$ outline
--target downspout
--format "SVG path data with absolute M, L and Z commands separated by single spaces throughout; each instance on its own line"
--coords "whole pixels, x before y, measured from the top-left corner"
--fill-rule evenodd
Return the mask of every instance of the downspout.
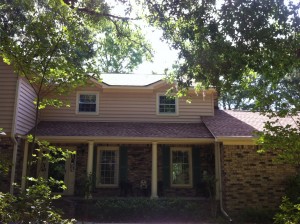
M 218 172 L 219 174 L 218 178 L 219 180 L 219 189 L 220 205 L 220 209 L 222 213 L 229 221 L 230 222 L 234 222 L 225 210 L 223 204 L 223 197 L 222 180 L 222 175 L 221 162 L 220 143 L 217 138 L 213 133 L 208 127 L 202 119 L 201 119 L 206 128 L 207 128 L 214 138 L 215 140 L 215 148 L 216 146 L 218 147 L 217 149 L 219 154 L 218 159 L 216 162 L 218 163 L 217 166 L 219 170 Z
M 18 142 L 16 138 L 16 120 L 18 109 L 19 93 L 19 89 L 20 81 L 19 76 L 17 81 L 16 88 L 16 92 L 15 97 L 14 110 L 12 123 L 11 138 L 13 142 L 13 148 L 12 167 L 11 171 L 10 190 L 10 194 L 14 195 L 14 186 L 15 178 L 16 166 L 17 158 Z
M 219 173 L 220 183 L 219 181 L 220 187 L 220 209 L 223 214 L 228 218 L 229 222 L 233 222 L 233 221 L 226 211 L 224 210 L 223 203 L 223 196 L 222 181 L 222 177 L 221 160 L 221 153 L 220 154 L 218 162 L 219 164 L 218 163 L 219 169 Z M 220 143 L 219 143 L 216 138 L 216 142 L 218 145 L 219 152 L 221 152 L 221 151 L 220 147 Z

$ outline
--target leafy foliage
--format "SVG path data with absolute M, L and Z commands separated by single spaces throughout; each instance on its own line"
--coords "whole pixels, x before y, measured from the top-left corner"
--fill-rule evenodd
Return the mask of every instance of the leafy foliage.
M 98 59 L 97 64 L 100 72 L 109 73 L 130 73 L 140 64 L 145 60 L 150 61 L 152 57 L 151 48 L 142 35 L 141 29 L 137 26 L 133 24 L 127 24 L 123 22 L 117 22 L 118 29 L 115 29 L 115 26 L 109 25 L 103 27 L 97 32 L 102 32 L 98 35 L 98 39 L 96 45 L 96 56 Z M 123 34 L 120 36 L 120 32 Z
M 125 68 L 131 70 L 145 58 L 150 58 L 149 47 L 139 31 L 133 31 L 133 27 L 128 24 L 130 20 L 109 14 L 109 8 L 105 1 L 100 0 L 76 1 L 48 0 L 5 0 L 0 2 L 0 57 L 8 64 L 12 66 L 18 75 L 26 78 L 36 93 L 36 114 L 35 127 L 37 126 L 39 111 L 49 105 L 58 107 L 62 106 L 62 101 L 47 96 L 67 94 L 70 90 L 87 83 L 91 76 L 99 80 L 100 71 L 97 66 L 97 57 L 107 56 L 107 50 L 114 50 L 107 62 L 114 61 L 109 67 L 121 71 L 120 63 Z M 58 197 L 52 195 L 50 186 L 54 183 L 59 185 L 62 181 L 37 179 L 30 178 L 34 183 L 26 189 L 25 193 L 17 197 L 7 194 L 1 194 L 1 209 L 0 214 L 2 222 L 27 222 L 40 223 L 44 222 L 55 223 L 62 223 L 66 222 L 53 208 L 52 201 Z M 30 165 L 44 159 L 51 163 L 55 163 L 66 159 L 70 153 L 59 147 L 51 146 L 47 141 L 38 141 L 36 137 L 36 127 L 32 135 L 28 137 L 32 147 L 29 151 Z M 132 58 L 125 63 L 117 61 L 129 56 Z M 98 41 L 99 33 L 107 37 Z M 102 44 L 100 49 L 96 50 L 97 44 Z M 121 46 L 116 51 L 113 45 Z M 107 33 L 114 34 L 108 37 Z M 116 52 L 120 53 L 113 58 Z
M 241 223 L 255 223 L 268 224 L 272 224 L 274 215 L 277 210 L 268 209 L 264 208 L 245 208 L 235 214 L 234 219 L 236 222 Z
M 295 176 L 288 179 L 287 184 L 285 191 L 287 198 L 289 198 L 292 203 L 297 204 L 297 203 L 300 204 L 300 176 L 299 174 Z
M 37 178 L 30 177 L 26 180 L 31 182 L 24 192 L 16 196 L 14 196 L 8 193 L 4 193 L 0 192 L 0 222 L 7 223 L 15 222 L 30 223 L 75 223 L 75 220 L 64 220 L 61 215 L 62 213 L 53 206 L 53 200 L 60 198 L 60 195 L 55 195 L 51 192 L 53 188 L 65 190 L 66 188 L 64 181 L 51 178 L 46 180 L 41 177 Z M 31 162 L 37 164 L 38 162 L 46 159 L 50 163 L 57 163 L 61 161 L 65 161 L 73 152 L 63 148 L 50 145 L 48 141 L 40 141 L 36 140 L 35 142 L 37 146 Z M 28 136 L 28 141 L 33 142 L 33 136 Z
M 272 150 L 278 154 L 278 156 L 276 159 L 277 162 L 295 165 L 298 168 L 300 164 L 300 124 L 298 119 L 292 117 L 288 120 L 293 123 L 293 127 L 291 124 L 283 125 L 280 121 L 280 119 L 274 119 L 273 121 L 269 121 L 265 123 L 265 127 L 263 132 L 257 133 L 260 135 L 258 141 L 258 142 L 262 147 L 259 152 L 264 152 L 268 150 Z
M 185 88 L 191 85 L 193 81 L 201 82 L 207 86 L 215 86 L 220 94 L 229 92 L 239 98 L 239 93 L 252 84 L 254 80 L 262 80 L 261 85 L 245 99 L 251 98 L 264 101 L 268 88 L 280 90 L 278 83 L 287 75 L 299 70 L 299 44 L 300 40 L 299 31 L 300 24 L 299 11 L 300 4 L 290 2 L 286 4 L 282 1 L 269 0 L 265 1 L 258 1 L 226 0 L 220 5 L 216 5 L 216 1 L 199 1 L 193 0 L 175 1 L 171 0 L 157 1 L 151 1 L 145 0 L 144 2 L 149 11 L 148 20 L 164 30 L 164 36 L 174 48 L 180 50 L 180 65 L 173 74 L 181 87 Z M 238 86 L 240 91 L 231 92 L 232 85 Z M 272 95 L 267 94 L 271 101 Z
M 1 223 L 61 223 L 75 223 L 75 220 L 64 220 L 61 215 L 59 211 L 53 206 L 52 201 L 60 197 L 58 196 L 53 196 L 50 188 L 47 181 L 41 178 L 37 179 L 29 178 L 32 182 L 31 186 L 27 188 L 25 192 L 17 196 L 14 196 L 8 193 L 4 194 L 5 193 L 0 192 L 0 219 Z
M 295 204 L 292 202 L 291 202 L 289 198 L 285 197 L 284 197 L 280 206 L 280 212 L 275 215 L 274 219 L 274 223 L 277 224 L 298 224 L 300 221 L 300 204 Z
M 300 176 L 299 174 L 295 176 L 288 178 L 287 183 L 286 189 L 285 190 L 286 196 L 283 197 L 279 212 L 274 216 L 275 224 L 295 224 L 300 222 Z
M 77 205 L 76 211 L 79 220 L 110 222 L 166 222 L 164 221 L 173 222 L 192 222 L 202 220 L 207 220 L 211 219 L 210 214 L 206 212 L 206 203 L 205 205 L 193 200 L 189 201 L 176 198 L 170 199 L 149 200 L 149 198 L 102 198 L 101 200 L 87 201 Z
M 0 159 L 0 178 L 8 174 L 9 173 L 9 169 L 11 164 L 7 159 L 1 158 Z
M 36 163 L 40 160 L 46 159 L 49 163 L 57 163 L 61 161 L 65 161 L 68 158 L 73 154 L 76 152 L 69 150 L 66 148 L 55 146 L 50 144 L 48 141 L 36 140 L 35 143 L 36 144 L 35 151 L 32 155 L 35 159 L 34 163 L 35 162 Z M 29 143 L 33 143 L 33 141 L 34 137 L 32 135 L 28 135 L 27 138 L 27 139 Z
M 40 104 L 46 96 L 52 93 L 63 94 L 81 85 L 85 85 L 91 76 L 99 80 L 101 71 L 110 72 L 129 72 L 145 59 L 151 59 L 151 49 L 139 29 L 134 27 L 129 20 L 109 14 L 109 6 L 103 1 L 81 1 L 71 4 L 67 4 L 59 0 L 19 0 L 15 1 L 5 0 L 0 3 L 0 55 L 6 63 L 11 64 L 17 73 L 27 79 L 35 90 L 37 97 L 36 103 L 38 108 L 44 108 L 46 103 Z M 52 105 L 59 105 L 58 101 L 47 100 Z M 102 69 L 99 72 L 99 65 Z
M 1 3 L 1 21 L 0 25 L 1 39 L 0 52 L 5 62 L 12 64 L 17 74 L 24 76 L 33 84 L 36 84 L 39 88 L 41 83 L 49 85 L 54 85 L 58 92 L 64 91 L 68 86 L 72 86 L 80 81 L 83 83 L 87 79 L 86 74 L 90 73 L 94 74 L 98 74 L 94 68 L 92 59 L 95 53 L 93 47 L 92 32 L 87 24 L 75 13 L 68 6 L 57 0 L 29 1 L 5 1 Z M 35 88 L 38 94 L 40 90 Z

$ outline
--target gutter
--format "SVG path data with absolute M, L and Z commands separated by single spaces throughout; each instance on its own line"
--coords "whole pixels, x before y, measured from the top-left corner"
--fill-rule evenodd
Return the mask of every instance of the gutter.
M 17 157 L 18 143 L 16 135 L 15 136 L 16 130 L 16 118 L 18 110 L 19 95 L 19 91 L 20 81 L 19 76 L 18 78 L 16 88 L 15 100 L 13 117 L 12 121 L 12 125 L 11 138 L 13 142 L 13 150 L 12 167 L 11 171 L 10 190 L 10 194 L 14 195 L 14 187 L 15 177 L 16 167 Z
M 219 176 L 218 177 L 220 181 L 219 182 L 219 189 L 220 205 L 220 209 L 222 213 L 229 221 L 230 222 L 234 222 L 225 210 L 223 204 L 223 198 L 222 181 L 222 177 L 221 160 L 221 154 L 220 154 L 219 154 L 218 159 L 216 162 L 217 164 Z M 215 140 L 215 144 L 216 144 L 218 148 L 217 147 L 218 152 L 220 153 L 221 150 L 220 145 L 220 143 L 218 139 L 213 133 L 207 126 L 203 120 L 201 119 L 206 128 L 207 128 L 214 138 Z

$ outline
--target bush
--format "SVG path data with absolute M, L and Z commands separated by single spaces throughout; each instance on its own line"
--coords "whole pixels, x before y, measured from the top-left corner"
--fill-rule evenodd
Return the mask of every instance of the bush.
M 275 222 L 273 223 L 278 224 L 299 224 L 300 222 L 300 204 L 296 204 L 291 201 L 288 197 L 283 197 L 282 204 L 281 202 L 280 208 L 280 212 L 277 213 L 274 218 Z
M 300 204 L 300 176 L 299 174 L 295 176 L 288 179 L 287 184 L 285 191 L 287 198 L 289 198 L 290 201 L 295 204 L 297 203 Z
M 84 203 L 77 204 L 76 212 L 78 220 L 93 221 L 95 220 L 105 222 L 141 222 L 141 221 L 145 222 L 149 221 L 154 222 L 174 221 L 179 222 L 196 221 L 210 219 L 210 213 L 207 213 L 207 203 L 205 206 L 202 201 L 190 201 L 179 199 L 156 199 L 152 200 L 148 198 L 130 198 L 126 199 L 112 198 L 104 198 L 97 201 L 89 200 Z
M 51 189 L 47 182 L 41 178 L 38 179 L 31 179 L 34 183 L 29 187 L 28 187 L 24 193 L 17 196 L 14 196 L 8 193 L 5 194 L 0 192 L 0 223 L 75 223 L 75 220 L 68 220 L 62 219 L 61 213 L 52 205 L 53 200 L 59 197 L 52 195 Z
M 275 213 L 275 211 L 270 209 L 256 208 L 246 208 L 239 212 L 234 218 L 242 223 L 249 223 L 247 222 L 256 223 L 262 223 L 264 224 L 269 223 L 273 223 L 273 217 Z

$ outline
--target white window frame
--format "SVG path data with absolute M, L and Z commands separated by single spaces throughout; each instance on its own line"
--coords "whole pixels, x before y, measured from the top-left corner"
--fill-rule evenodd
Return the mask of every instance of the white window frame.
M 192 159 L 192 148 L 190 147 L 171 147 L 170 150 L 170 177 L 171 187 L 179 187 L 183 188 L 187 187 L 189 188 L 193 186 L 193 177 L 192 166 L 193 168 Z M 189 183 L 187 184 L 174 184 L 173 181 L 173 157 L 172 159 L 174 150 L 175 151 L 179 151 L 188 152 L 188 156 L 189 172 Z
M 76 114 L 91 115 L 98 115 L 99 113 L 99 93 L 95 91 L 77 91 L 76 96 Z M 96 111 L 94 112 L 80 112 L 79 109 L 79 105 L 80 95 L 95 95 L 96 97 Z
M 120 152 L 119 147 L 115 147 L 111 146 L 110 147 L 106 146 L 101 146 L 97 147 L 97 148 L 96 173 L 96 187 L 103 187 L 101 188 L 108 187 L 118 187 L 119 185 L 119 165 L 120 167 L 119 160 Z M 100 173 L 101 175 L 100 166 L 100 160 L 101 162 L 100 153 L 102 151 L 106 151 L 104 150 L 109 151 L 115 151 L 117 152 L 116 157 L 116 165 L 115 169 L 116 173 L 115 172 L 116 183 L 114 184 L 101 184 L 100 181 Z
M 178 99 L 179 98 L 175 97 L 175 110 L 174 114 L 172 111 L 172 113 L 168 112 L 169 113 L 160 112 L 159 108 L 160 106 L 160 96 L 166 96 L 166 94 L 162 93 L 157 93 L 156 100 L 156 113 L 157 115 L 168 116 L 178 116 L 179 114 L 179 106 Z

